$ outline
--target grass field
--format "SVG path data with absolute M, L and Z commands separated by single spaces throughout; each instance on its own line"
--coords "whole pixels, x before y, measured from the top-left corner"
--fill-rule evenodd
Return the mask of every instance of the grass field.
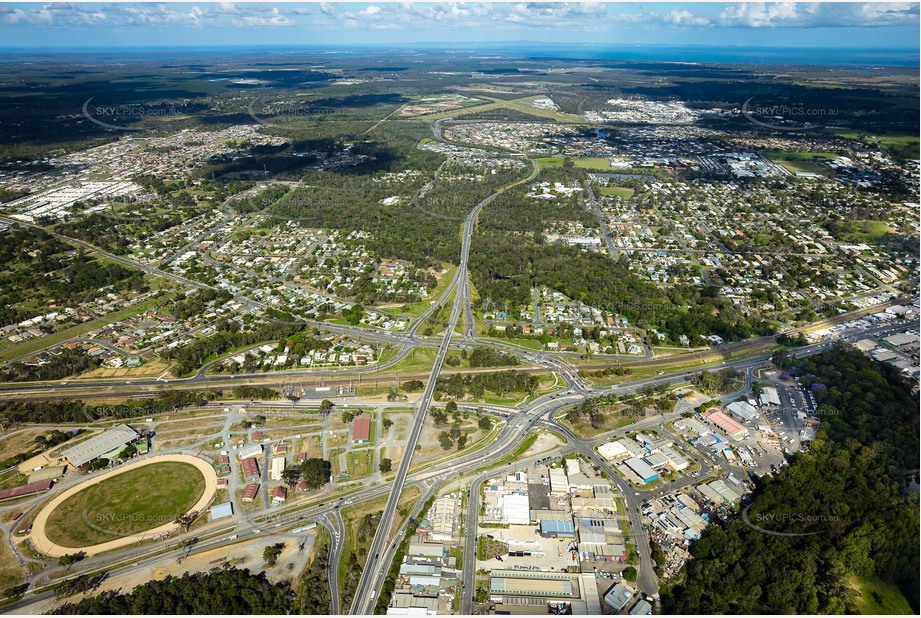
M 602 157 L 575 157 L 572 160 L 576 168 L 614 172 L 607 159 Z M 542 157 L 534 160 L 543 168 L 563 167 L 564 157 Z
M 863 220 L 855 222 L 858 229 L 854 234 L 854 238 L 863 242 L 873 244 L 878 244 L 886 234 L 895 231 L 883 221 L 877 220 Z
M 798 161 L 803 160 L 808 161 L 817 158 L 822 158 L 832 160 L 838 158 L 838 154 L 827 152 L 808 152 L 780 151 L 770 150 L 764 152 L 764 156 L 772 160 L 777 161 L 783 160 L 786 161 Z
M 5 539 L 0 544 L 0 590 L 5 590 L 12 586 L 22 583 L 25 575 L 19 566 L 10 548 Z
M 601 187 L 598 192 L 604 196 L 616 196 L 628 199 L 634 195 L 634 189 L 626 187 Z
M 373 449 L 361 449 L 347 453 L 346 458 L 351 480 L 367 476 L 372 472 L 371 468 L 373 460 Z
M 851 139 L 856 139 L 871 143 L 877 143 L 887 149 L 894 154 L 908 158 L 913 158 L 917 159 L 921 153 L 921 143 L 917 134 L 903 133 L 892 133 L 874 134 L 852 129 L 842 129 L 833 131 L 835 135 Z
M 513 99 L 502 99 L 491 97 L 487 95 L 477 95 L 489 103 L 459 110 L 453 110 L 424 116 L 426 120 L 435 120 L 446 117 L 461 118 L 467 114 L 475 114 L 492 110 L 507 109 L 539 118 L 544 118 L 563 123 L 575 123 L 583 121 L 580 116 L 551 109 L 544 109 L 533 107 L 531 101 L 545 97 L 545 95 L 536 95 Z M 496 90 L 497 94 L 503 91 Z
M 205 489 L 205 480 L 194 466 L 178 462 L 156 463 L 119 474 L 87 488 L 68 498 L 51 513 L 46 528 L 49 539 L 53 542 L 68 547 L 84 547 L 143 532 L 173 522 L 177 516 L 185 513 L 199 500 Z
M 830 173 L 830 170 L 826 167 L 814 162 L 805 160 L 779 160 L 775 162 L 780 165 L 790 172 L 794 174 L 798 172 L 806 172 L 826 175 Z
M 39 436 L 48 433 L 48 430 L 40 429 L 34 430 L 24 430 L 5 437 L 0 440 L 0 462 L 4 461 L 26 451 L 30 451 L 35 448 L 35 439 Z
M 901 615 L 911 615 L 915 613 L 899 588 L 895 585 L 875 577 L 863 578 L 852 577 L 849 582 L 851 587 L 858 592 L 860 596 L 857 600 L 857 608 L 860 613 L 866 615 L 894 614 Z

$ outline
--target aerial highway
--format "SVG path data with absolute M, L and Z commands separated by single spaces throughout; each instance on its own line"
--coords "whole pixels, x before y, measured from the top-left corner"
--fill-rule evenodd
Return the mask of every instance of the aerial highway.
M 594 389 L 590 394 L 580 392 L 571 384 L 569 391 L 545 394 L 518 409 L 484 405 L 484 411 L 502 413 L 505 424 L 490 447 L 405 475 L 403 486 L 419 485 L 428 496 L 440 484 L 439 475 L 456 479 L 475 472 L 476 478 L 489 477 L 510 464 L 492 465 L 513 451 L 533 428 L 542 427 L 563 435 L 568 441 L 556 454 L 578 452 L 604 471 L 621 487 L 627 505 L 632 537 L 636 539 L 641 562 L 639 585 L 644 592 L 654 595 L 657 589 L 646 539 L 637 509 L 643 500 L 666 489 L 674 489 L 695 481 L 687 477 L 652 493 L 635 489 L 620 478 L 594 450 L 597 445 L 627 431 L 657 427 L 677 415 L 650 417 L 628 426 L 587 440 L 578 437 L 565 426 L 552 420 L 557 412 L 590 396 L 612 393 L 628 394 L 649 386 L 681 384 L 696 370 L 652 377 Z M 393 482 L 365 488 L 319 505 L 316 497 L 305 499 L 304 506 L 292 505 L 284 511 L 294 522 L 328 520 L 333 531 L 330 553 L 330 588 L 337 589 L 338 583 L 332 564 L 341 559 L 344 525 L 338 511 L 346 500 L 353 504 L 395 494 Z M 109 554 L 87 558 L 72 575 L 107 570 L 112 575 L 126 573 L 132 568 L 124 565 L 109 570 L 108 565 L 135 561 L 142 565 L 157 560 L 168 544 L 164 542 L 128 548 Z M 370 611 L 373 607 L 370 591 L 378 593 L 393 556 L 393 543 L 383 541 L 376 550 L 382 554 L 376 562 L 376 569 L 365 568 L 364 596 L 355 595 L 356 601 L 364 599 L 363 609 Z M 221 525 L 210 525 L 200 530 L 200 535 L 208 538 L 194 547 L 193 553 L 234 544 L 229 531 L 218 535 Z M 232 529 L 234 535 L 241 536 L 266 533 L 267 520 L 274 516 L 272 509 L 264 509 Z M 711 368 L 731 367 L 743 371 L 768 365 L 770 354 L 732 361 Z M 28 593 L 24 599 L 6 607 L 9 612 L 54 595 L 36 579 L 37 591 Z M 858 336 L 878 336 L 909 330 L 914 324 L 885 325 L 863 331 Z M 802 357 L 817 353 L 834 345 L 834 341 L 825 341 L 793 350 L 792 355 Z M 704 471 L 710 468 L 705 459 L 690 453 Z M 42 501 L 36 500 L 24 506 L 26 514 Z M 475 520 L 470 516 L 468 503 L 468 536 Z M 475 562 L 465 562 L 465 567 L 475 568 Z M 467 596 L 474 594 L 467 583 Z M 465 572 L 464 582 L 473 577 Z
M 418 404 L 415 420 L 411 428 L 393 486 L 374 539 L 368 552 L 368 556 L 351 611 L 354 614 L 368 614 L 373 607 L 373 601 L 379 589 L 383 576 L 389 565 L 381 560 L 381 554 L 389 541 L 391 525 L 412 461 L 412 457 L 421 432 L 429 406 L 434 396 L 434 389 L 462 310 L 466 305 L 469 295 L 464 293 L 467 289 L 469 251 L 478 212 L 506 189 L 502 188 L 477 204 L 464 221 L 461 254 L 455 276 L 442 298 L 446 299 L 451 291 L 455 292 L 450 315 L 445 333 L 422 397 Z M 535 165 L 531 178 L 535 176 L 539 168 Z M 437 303 L 429 311 L 436 311 Z

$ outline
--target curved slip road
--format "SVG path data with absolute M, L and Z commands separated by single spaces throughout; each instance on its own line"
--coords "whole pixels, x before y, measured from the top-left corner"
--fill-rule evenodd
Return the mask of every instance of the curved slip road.
M 155 456 L 127 464 L 117 469 L 90 479 L 66 490 L 53 498 L 37 515 L 28 538 L 37 551 L 54 558 L 77 552 L 83 552 L 88 555 L 94 555 L 136 543 L 146 539 L 176 530 L 179 526 L 171 522 L 144 532 L 125 536 L 114 540 L 85 547 L 65 547 L 51 541 L 46 534 L 46 526 L 51 513 L 66 500 L 87 488 L 123 473 L 156 463 L 185 463 L 195 466 L 202 474 L 205 480 L 205 488 L 202 495 L 189 511 L 201 511 L 210 503 L 217 489 L 217 477 L 213 467 L 205 461 L 197 457 L 177 454 Z

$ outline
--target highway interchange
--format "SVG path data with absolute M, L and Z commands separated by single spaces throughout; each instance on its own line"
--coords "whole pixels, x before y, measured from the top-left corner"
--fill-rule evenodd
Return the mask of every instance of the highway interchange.
M 648 386 L 683 384 L 701 368 L 666 373 L 669 365 L 663 364 L 663 374 L 602 388 L 591 388 L 579 375 L 577 369 L 557 356 L 477 338 L 468 280 L 468 254 L 479 211 L 512 185 L 508 185 L 477 204 L 463 221 L 461 255 L 451 283 L 429 309 L 415 319 L 407 331 L 397 333 L 294 319 L 348 336 L 397 345 L 401 351 L 391 359 L 378 365 L 342 370 L 340 380 L 349 375 L 383 371 L 400 363 L 416 347 L 437 348 L 438 352 L 426 382 L 395 478 L 388 483 L 362 488 L 322 503 L 322 497 L 309 497 L 284 509 L 281 519 L 269 507 L 230 528 L 218 522 L 202 527 L 192 553 L 227 547 L 260 535 L 271 536 L 285 534 L 311 520 L 326 529 L 328 538 L 331 613 L 371 614 L 411 517 L 420 516 L 419 509 L 447 483 L 467 478 L 469 491 L 466 507 L 461 613 L 472 613 L 475 576 L 475 558 L 479 487 L 508 464 L 495 465 L 520 446 L 531 430 L 539 428 L 555 432 L 567 442 L 557 450 L 515 464 L 521 466 L 551 455 L 581 454 L 618 485 L 624 498 L 632 538 L 639 555 L 637 586 L 646 594 L 655 597 L 658 591 L 648 540 L 638 508 L 646 498 L 695 482 L 689 476 L 650 492 L 638 491 L 618 474 L 594 449 L 599 443 L 638 429 L 654 427 L 661 432 L 663 423 L 678 416 L 677 412 L 667 416 L 649 417 L 633 425 L 586 440 L 553 419 L 560 410 L 594 396 L 634 393 Z M 502 424 L 493 444 L 420 471 L 411 471 L 414 454 L 448 350 L 484 344 L 517 355 L 539 371 L 555 373 L 567 383 L 563 391 L 544 395 L 519 408 L 484 406 L 484 412 L 498 415 Z M 338 563 L 342 557 L 346 527 L 340 512 L 342 507 L 387 497 L 351 607 L 339 607 Z M 199 389 L 229 385 L 274 382 L 318 376 L 316 371 L 303 370 L 252 375 L 207 375 L 207 366 L 193 376 L 182 379 L 129 381 L 112 379 L 93 382 L 92 389 L 109 389 L 119 395 L 148 394 L 154 389 L 189 387 Z M 166 541 L 149 543 L 83 561 L 73 574 L 108 571 L 110 578 L 152 564 L 166 553 L 187 554 L 176 546 Z M 86 383 L 64 381 L 52 384 L 8 384 L 0 386 L 0 393 L 30 399 L 71 396 L 89 388 Z M 708 365 L 707 370 L 731 368 L 746 374 L 746 388 L 732 396 L 744 394 L 751 385 L 753 370 L 769 365 L 771 352 L 744 357 L 744 346 L 740 346 L 740 357 Z M 82 241 L 61 237 L 64 241 L 81 246 L 117 262 L 193 287 L 205 289 L 209 286 L 157 268 L 114 255 Z M 441 340 L 417 335 L 423 324 L 451 300 L 451 312 Z M 54 590 L 35 579 L 35 587 L 21 600 L 5 606 L 3 612 L 13 612 L 54 596 Z M 402 493 L 408 487 L 418 487 L 422 494 L 411 514 L 395 520 Z M 887 325 L 861 331 L 860 337 L 880 336 L 909 329 L 913 325 Z M 830 340 L 796 349 L 794 356 L 813 355 L 833 345 Z M 265 305 L 240 295 L 234 297 L 253 309 L 267 309 Z M 706 459 L 689 451 L 704 473 L 712 468 Z M 532 174 L 514 184 L 531 181 L 540 170 L 531 160 Z M 631 364 L 657 363 L 648 351 L 646 360 Z M 842 322 L 869 310 L 838 317 Z M 464 319 L 464 332 L 456 332 L 462 315 Z M 440 120 L 433 129 L 440 140 Z

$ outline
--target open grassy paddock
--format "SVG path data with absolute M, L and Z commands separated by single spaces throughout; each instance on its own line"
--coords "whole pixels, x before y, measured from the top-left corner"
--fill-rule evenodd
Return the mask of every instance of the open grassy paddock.
M 860 594 L 856 602 L 859 613 L 866 615 L 907 615 L 914 614 L 909 603 L 899 588 L 894 584 L 887 582 L 875 577 L 859 578 L 851 577 L 850 586 Z
M 574 157 L 572 160 L 575 167 L 584 169 L 606 171 L 610 172 L 615 171 L 611 166 L 606 158 L 602 157 Z M 563 167 L 564 161 L 564 157 L 542 157 L 534 160 L 543 168 Z
M 634 189 L 627 187 L 601 187 L 598 192 L 604 196 L 614 196 L 628 199 L 634 195 Z
M 90 486 L 67 499 L 50 514 L 46 528 L 48 537 L 52 542 L 67 547 L 85 547 L 139 533 L 170 523 L 178 516 L 186 513 L 202 496 L 206 485 L 204 477 L 193 465 L 177 462 L 162 462 L 131 470 Z

